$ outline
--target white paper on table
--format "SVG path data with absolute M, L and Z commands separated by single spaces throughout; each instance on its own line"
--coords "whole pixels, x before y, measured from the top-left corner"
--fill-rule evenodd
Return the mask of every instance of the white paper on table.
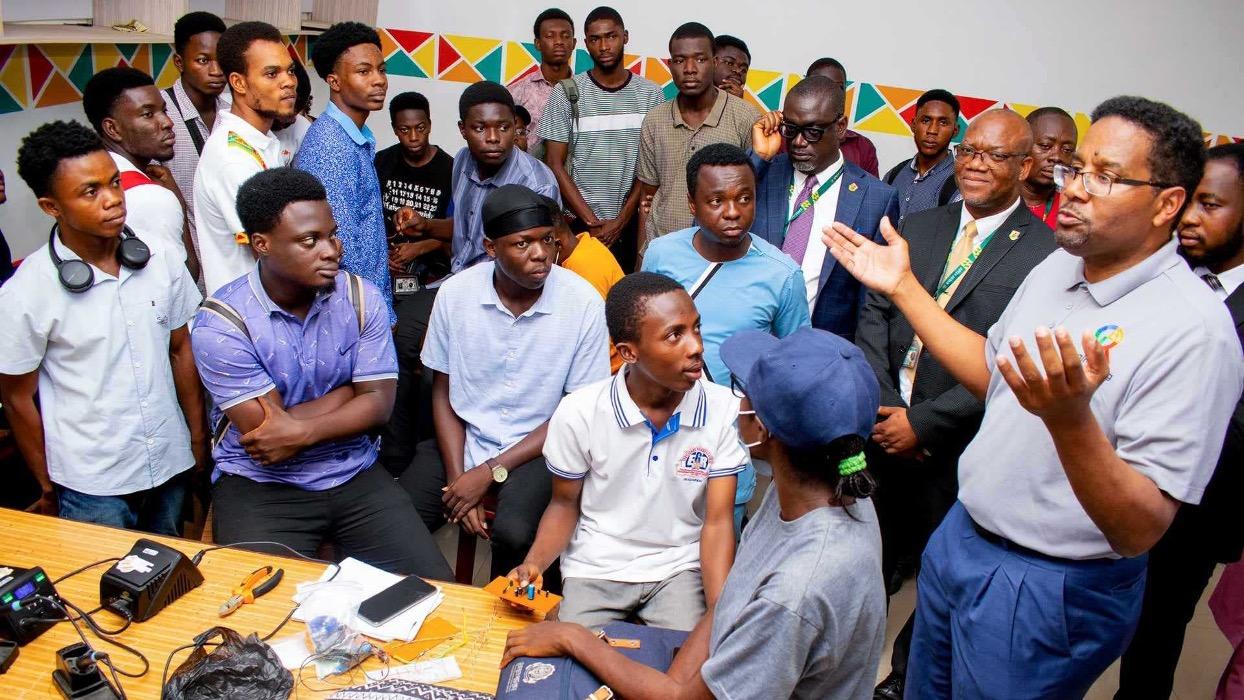
M 423 622 L 445 599 L 440 587 L 433 584 L 437 592 L 413 607 L 381 625 L 373 625 L 357 615 L 358 604 L 402 580 L 403 576 L 384 571 L 353 558 L 347 558 L 338 565 L 335 577 L 333 567 L 325 570 L 318 582 L 300 584 L 293 598 L 294 602 L 301 603 L 308 598 L 318 585 L 330 581 L 334 583 L 343 582 L 352 584 L 357 592 L 341 603 L 348 604 L 355 615 L 354 623 L 358 632 L 370 637 L 384 641 L 396 640 L 411 641 L 417 634 Z M 294 613 L 294 619 L 305 622 L 306 618 L 301 607 Z
M 434 684 L 461 678 L 463 674 L 454 656 L 448 656 L 438 659 L 412 663 L 386 669 L 379 669 L 366 672 L 366 677 L 371 681 L 375 681 L 387 679 L 398 679 L 430 684 Z
M 298 634 L 285 637 L 279 640 L 269 643 L 269 645 L 277 655 L 284 668 L 293 671 L 298 671 L 306 661 L 313 653 L 307 649 L 307 644 L 304 635 Z

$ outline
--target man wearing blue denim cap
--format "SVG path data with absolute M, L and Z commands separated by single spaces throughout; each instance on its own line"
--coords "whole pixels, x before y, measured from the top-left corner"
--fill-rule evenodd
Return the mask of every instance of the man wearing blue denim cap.
M 781 698 L 871 698 L 884 638 L 885 596 L 880 569 L 881 545 L 875 511 L 868 497 L 874 484 L 864 464 L 863 449 L 879 404 L 879 384 L 859 348 L 828 332 L 804 328 L 781 340 L 760 331 L 739 332 L 721 346 L 721 358 L 744 393 L 738 429 L 755 456 L 772 464 L 774 480 L 756 516 L 745 531 L 734 564 L 713 614 L 700 621 L 664 673 L 630 660 L 581 625 L 546 622 L 509 633 L 502 664 L 521 656 L 572 656 L 618 696 L 636 699 Z

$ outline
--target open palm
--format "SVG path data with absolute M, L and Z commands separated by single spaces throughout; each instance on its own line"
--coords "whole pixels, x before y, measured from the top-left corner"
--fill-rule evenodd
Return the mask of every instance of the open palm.
M 844 224 L 837 222 L 823 229 L 823 241 L 836 260 L 861 283 L 870 289 L 885 294 L 892 294 L 904 277 L 910 273 L 910 264 L 907 245 L 885 216 L 881 222 L 881 233 L 887 245 L 881 245 L 859 234 Z

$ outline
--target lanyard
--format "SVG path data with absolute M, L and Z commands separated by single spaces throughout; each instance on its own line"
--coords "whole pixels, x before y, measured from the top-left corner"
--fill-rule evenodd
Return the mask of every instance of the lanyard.
M 824 183 L 813 192 L 808 199 L 806 199 L 796 207 L 786 223 L 785 227 L 787 228 L 817 202 L 822 195 L 839 180 L 845 169 L 845 161 L 844 164 Z M 794 177 L 792 172 L 792 181 L 788 189 L 791 195 L 795 194 L 793 179 Z
M 950 288 L 968 271 L 993 236 L 992 232 L 975 245 L 973 249 L 965 259 L 955 268 L 946 275 L 938 286 L 934 298 L 939 299 Z
M 1045 204 L 1044 212 L 1042 216 L 1042 222 L 1047 221 L 1054 204 L 1055 198 L 1058 196 L 1057 191 Z

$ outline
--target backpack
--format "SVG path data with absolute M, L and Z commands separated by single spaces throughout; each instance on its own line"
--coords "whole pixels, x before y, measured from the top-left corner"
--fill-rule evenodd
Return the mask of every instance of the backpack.
M 245 321 L 241 314 L 228 304 L 218 299 L 209 296 L 202 301 L 199 308 L 213 313 L 227 321 L 243 333 L 248 339 L 252 338 Z M 363 332 L 365 317 L 365 305 L 362 278 L 355 274 L 347 272 L 347 295 L 355 311 L 359 333 Z M 220 417 L 212 431 L 211 445 L 214 449 L 224 438 L 231 424 L 231 422 L 222 410 Z
M 579 88 L 573 77 L 558 81 L 571 107 L 571 118 L 570 133 L 567 146 L 567 153 L 565 167 L 567 174 L 573 176 L 573 162 L 579 117 L 578 102 L 580 98 Z

